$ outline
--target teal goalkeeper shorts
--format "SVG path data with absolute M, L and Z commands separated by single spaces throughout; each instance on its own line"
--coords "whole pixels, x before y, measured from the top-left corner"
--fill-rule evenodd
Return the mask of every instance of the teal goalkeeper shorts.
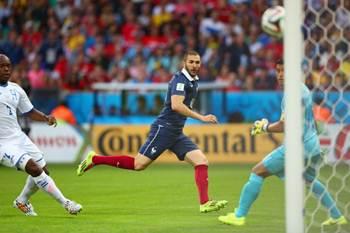
M 282 145 L 274 150 L 263 159 L 263 164 L 264 166 L 270 174 L 275 175 L 283 180 L 285 176 L 284 171 L 285 153 L 285 149 L 284 145 Z M 304 173 L 304 177 L 308 182 L 312 182 L 316 175 L 317 167 L 318 169 L 321 159 L 320 153 L 317 154 L 312 156 L 305 156 L 304 165 L 305 163 Z

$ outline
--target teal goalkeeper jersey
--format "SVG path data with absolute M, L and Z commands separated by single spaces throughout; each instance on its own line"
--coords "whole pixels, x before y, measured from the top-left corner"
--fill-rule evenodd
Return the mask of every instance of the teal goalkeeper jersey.
M 304 151 L 306 155 L 312 156 L 318 154 L 320 151 L 319 139 L 318 138 L 313 113 L 313 106 L 312 95 L 308 88 L 307 88 L 305 84 L 301 84 L 302 93 L 303 115 L 303 132 L 302 137 L 304 145 Z M 281 118 L 284 118 L 285 104 L 284 97 L 281 104 L 281 108 L 282 112 Z

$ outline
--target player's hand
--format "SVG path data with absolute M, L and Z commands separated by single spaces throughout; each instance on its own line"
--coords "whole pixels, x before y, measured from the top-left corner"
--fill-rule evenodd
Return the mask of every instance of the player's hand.
M 218 121 L 215 115 L 209 114 L 204 116 L 203 116 L 201 120 L 202 121 L 208 123 L 218 123 Z
M 251 130 L 251 135 L 255 135 L 262 134 L 260 133 L 266 132 L 268 124 L 269 124 L 269 121 L 268 120 L 264 118 L 264 119 L 259 120 L 254 122 L 254 124 Z
M 51 115 L 48 115 L 47 118 L 47 123 L 48 125 L 56 127 L 57 125 L 57 121 L 55 117 Z

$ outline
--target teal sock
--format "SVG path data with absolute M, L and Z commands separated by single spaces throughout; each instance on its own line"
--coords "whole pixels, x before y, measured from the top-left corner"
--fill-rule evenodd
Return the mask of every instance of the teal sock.
M 248 181 L 244 186 L 242 190 L 239 202 L 239 207 L 236 209 L 235 214 L 238 217 L 243 217 L 247 215 L 250 208 L 253 203 L 257 198 L 260 192 L 262 184 L 264 179 L 254 173 L 251 173 L 251 174 Z
M 329 211 L 332 218 L 336 219 L 340 217 L 342 215 L 338 208 L 337 209 L 336 204 L 334 200 L 331 196 L 330 194 L 325 187 L 319 180 L 315 179 L 313 183 L 312 184 L 312 191 L 321 202 L 324 207 Z

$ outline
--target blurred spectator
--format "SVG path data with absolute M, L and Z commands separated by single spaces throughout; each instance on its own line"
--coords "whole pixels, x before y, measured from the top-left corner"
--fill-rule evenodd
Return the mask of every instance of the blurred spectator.
M 150 113 L 150 112 L 147 106 L 146 99 L 144 96 L 141 95 L 137 97 L 137 105 L 136 112 L 133 113 L 133 114 L 142 116 L 149 115 Z
M 137 55 L 134 59 L 132 63 L 129 67 L 129 74 L 131 79 L 129 80 L 136 83 L 140 83 L 144 82 L 148 75 L 146 64 L 142 56 L 141 55 Z
M 57 36 L 58 32 L 50 31 L 48 34 L 48 38 L 44 41 L 39 51 L 42 61 L 43 66 L 44 64 L 44 69 L 52 71 L 59 57 L 63 54 L 63 50 L 61 42 Z
M 11 79 L 10 81 L 14 82 L 21 86 L 28 96 L 30 97 L 31 92 L 32 88 L 31 84 L 29 80 L 25 71 L 26 70 L 21 69 L 18 67 L 16 68 L 14 68 L 12 72 Z
M 119 115 L 117 107 L 115 105 L 111 105 L 108 112 L 108 115 L 113 117 L 114 116 L 118 116 Z
M 97 64 L 93 67 L 93 68 L 90 73 L 86 75 L 85 83 L 87 83 L 91 89 L 91 85 L 94 83 L 99 82 L 110 82 L 111 80 L 111 79 L 102 67 L 101 65 Z
M 219 82 L 224 82 L 232 84 L 234 80 L 233 81 L 234 77 L 233 79 L 233 73 L 229 71 L 229 66 L 225 64 L 225 65 L 222 66 L 220 70 L 218 76 L 217 74 L 216 81 Z
M 28 72 L 28 78 L 30 82 L 31 87 L 34 89 L 39 89 L 47 87 L 47 77 L 45 72 L 44 69 L 41 68 L 38 60 L 35 60 L 31 65 L 31 66 Z
M 65 121 L 65 122 L 70 124 L 71 125 L 76 125 L 76 119 L 73 112 L 72 112 L 68 106 L 66 101 L 64 100 L 60 102 L 59 105 L 54 108 L 51 113 L 56 119 Z
M 11 60 L 13 65 L 17 65 L 18 64 L 23 60 L 25 56 L 23 47 L 22 38 L 18 35 L 16 31 L 10 31 L 7 39 L 3 40 L 0 44 L 0 53 L 7 54 L 7 55 L 10 59 Z
M 60 22 L 64 22 L 64 21 L 70 13 L 70 12 L 72 9 L 67 2 L 67 0 L 57 0 L 57 4 L 54 9 L 57 16 L 60 21 Z
M 175 8 L 174 4 L 171 3 L 166 0 L 160 0 L 158 5 L 157 5 L 153 8 L 152 17 L 152 21 L 155 27 L 161 26 L 163 24 L 169 22 L 172 18 L 172 12 L 173 12 Z
M 339 68 L 339 72 L 340 72 L 346 76 L 344 77 L 348 77 L 347 80 L 348 82 L 350 78 L 350 55 L 348 55 L 343 61 L 340 66 Z
M 336 74 L 334 80 L 332 84 L 332 90 L 335 91 L 341 92 L 343 90 L 347 90 L 350 88 L 346 85 L 347 83 L 346 78 L 344 73 L 340 72 L 336 72 L 338 73 Z
M 164 105 L 164 101 L 163 97 L 159 94 L 157 94 L 156 96 L 155 94 L 154 100 L 153 107 L 150 112 L 151 115 L 158 115 L 161 111 L 162 110 Z
M 170 64 L 169 71 L 171 73 L 173 73 L 180 69 L 182 66 L 182 59 L 183 55 L 182 55 L 184 51 L 184 47 L 183 44 L 179 43 L 176 43 L 173 48 Z
M 219 20 L 219 16 L 217 11 L 213 10 L 208 10 L 207 17 L 206 17 L 201 21 L 200 26 L 200 31 L 204 37 L 216 36 L 217 37 L 224 37 L 226 34 L 227 36 L 227 30 L 226 26 L 223 22 Z
M 104 115 L 102 109 L 102 108 L 99 104 L 95 104 L 93 107 L 93 113 L 95 117 L 99 117 Z
M 152 76 L 152 80 L 151 81 L 155 83 L 164 83 L 169 82 L 171 78 L 171 74 L 162 66 L 159 66 L 154 72 Z

